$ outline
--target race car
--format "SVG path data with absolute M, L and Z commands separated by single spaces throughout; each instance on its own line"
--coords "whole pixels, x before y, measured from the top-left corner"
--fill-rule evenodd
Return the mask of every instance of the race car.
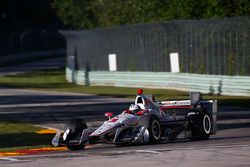
M 55 146 L 66 145 L 69 149 L 74 150 L 83 149 L 86 145 L 101 142 L 118 145 L 143 144 L 157 143 L 163 140 L 172 142 L 180 138 L 184 138 L 192 140 L 203 140 L 208 139 L 211 135 L 216 134 L 217 128 L 217 100 L 202 100 L 200 92 L 190 92 L 190 100 L 179 100 L 155 101 L 155 98 L 151 95 L 144 95 L 142 89 L 139 89 L 136 96 L 134 104 L 132 104 L 120 114 L 113 117 L 113 113 L 104 113 L 109 118 L 99 128 L 87 128 L 87 124 L 81 119 L 71 119 L 66 123 L 64 131 L 59 130 L 52 140 L 52 144 Z

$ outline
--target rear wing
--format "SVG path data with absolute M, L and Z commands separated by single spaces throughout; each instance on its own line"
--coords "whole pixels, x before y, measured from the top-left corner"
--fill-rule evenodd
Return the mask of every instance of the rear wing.
M 202 102 L 202 96 L 200 92 L 191 92 L 189 93 L 190 99 L 188 100 L 183 100 L 167 101 L 161 101 L 157 103 L 163 106 L 161 107 L 167 107 L 165 108 L 170 107 L 168 108 L 173 107 L 181 107 L 192 108 L 196 108 L 196 106 Z

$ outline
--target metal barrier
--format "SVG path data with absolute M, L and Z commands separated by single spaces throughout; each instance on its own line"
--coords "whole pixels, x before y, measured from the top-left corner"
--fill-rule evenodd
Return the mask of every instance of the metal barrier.
M 199 91 L 203 93 L 215 94 L 226 95 L 250 96 L 250 77 L 236 76 L 214 75 L 191 74 L 183 73 L 156 72 L 117 72 L 97 71 L 93 72 L 79 71 L 73 71 L 67 67 L 66 72 L 66 77 L 69 82 L 71 82 L 83 85 L 98 85 L 107 86 L 130 87 L 141 87 L 154 88 L 173 89 L 189 91 Z
M 250 96 L 250 17 L 238 17 L 234 18 L 230 18 L 206 20 L 180 20 L 154 24 L 123 26 L 80 31 L 65 31 L 61 33 L 66 37 L 67 45 L 67 63 L 66 76 L 68 81 L 84 85 L 102 85 L 131 87 L 168 88 L 191 91 L 193 90 L 212 94 L 231 95 Z M 170 73 L 170 59 L 169 54 L 175 52 L 180 53 L 178 58 L 180 67 L 180 73 Z M 109 61 L 112 57 L 115 62 L 111 71 L 115 69 L 117 72 L 109 72 Z
M 233 75 L 250 76 L 250 16 L 242 17 L 205 20 L 179 20 L 153 24 L 122 26 L 107 28 L 103 28 L 80 31 L 66 31 L 62 32 L 67 41 L 67 57 L 74 57 L 73 67 L 80 70 L 88 68 L 92 71 L 108 71 L 108 54 L 117 54 L 117 71 L 139 71 L 170 72 L 170 65 L 169 54 L 175 52 L 179 52 L 180 68 L 180 72 L 185 73 L 210 74 L 221 75 Z

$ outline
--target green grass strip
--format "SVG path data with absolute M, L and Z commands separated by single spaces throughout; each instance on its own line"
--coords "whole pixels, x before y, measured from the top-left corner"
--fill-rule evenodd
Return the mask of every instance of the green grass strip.
M 34 148 L 49 146 L 50 145 L 53 134 L 49 135 L 48 134 L 44 135 L 38 134 L 35 132 L 42 129 L 42 128 L 35 126 L 31 124 L 14 121 L 4 120 L 0 120 L 0 152 L 11 151 L 23 149 L 27 149 Z

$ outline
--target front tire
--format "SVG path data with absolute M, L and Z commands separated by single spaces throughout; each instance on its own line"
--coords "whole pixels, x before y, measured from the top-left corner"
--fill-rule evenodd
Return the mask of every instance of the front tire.
M 85 145 L 82 143 L 73 143 L 72 145 L 71 141 L 80 141 L 80 140 L 83 130 L 87 128 L 87 126 L 85 122 L 81 119 L 79 119 L 73 118 L 75 119 L 70 119 L 65 125 L 65 131 L 63 135 L 63 140 L 65 145 L 66 143 L 67 148 L 71 150 L 80 150 L 84 149 Z
M 139 126 L 144 126 L 146 128 L 146 132 L 144 133 L 148 133 L 149 141 L 149 143 L 154 144 L 154 143 L 158 143 L 160 141 L 161 137 L 161 126 L 159 121 L 156 116 L 148 115 L 147 116 L 143 116 L 139 121 Z
M 77 145 L 67 145 L 67 148 L 71 150 L 82 150 L 86 147 L 85 146 L 84 144 L 81 144 Z

